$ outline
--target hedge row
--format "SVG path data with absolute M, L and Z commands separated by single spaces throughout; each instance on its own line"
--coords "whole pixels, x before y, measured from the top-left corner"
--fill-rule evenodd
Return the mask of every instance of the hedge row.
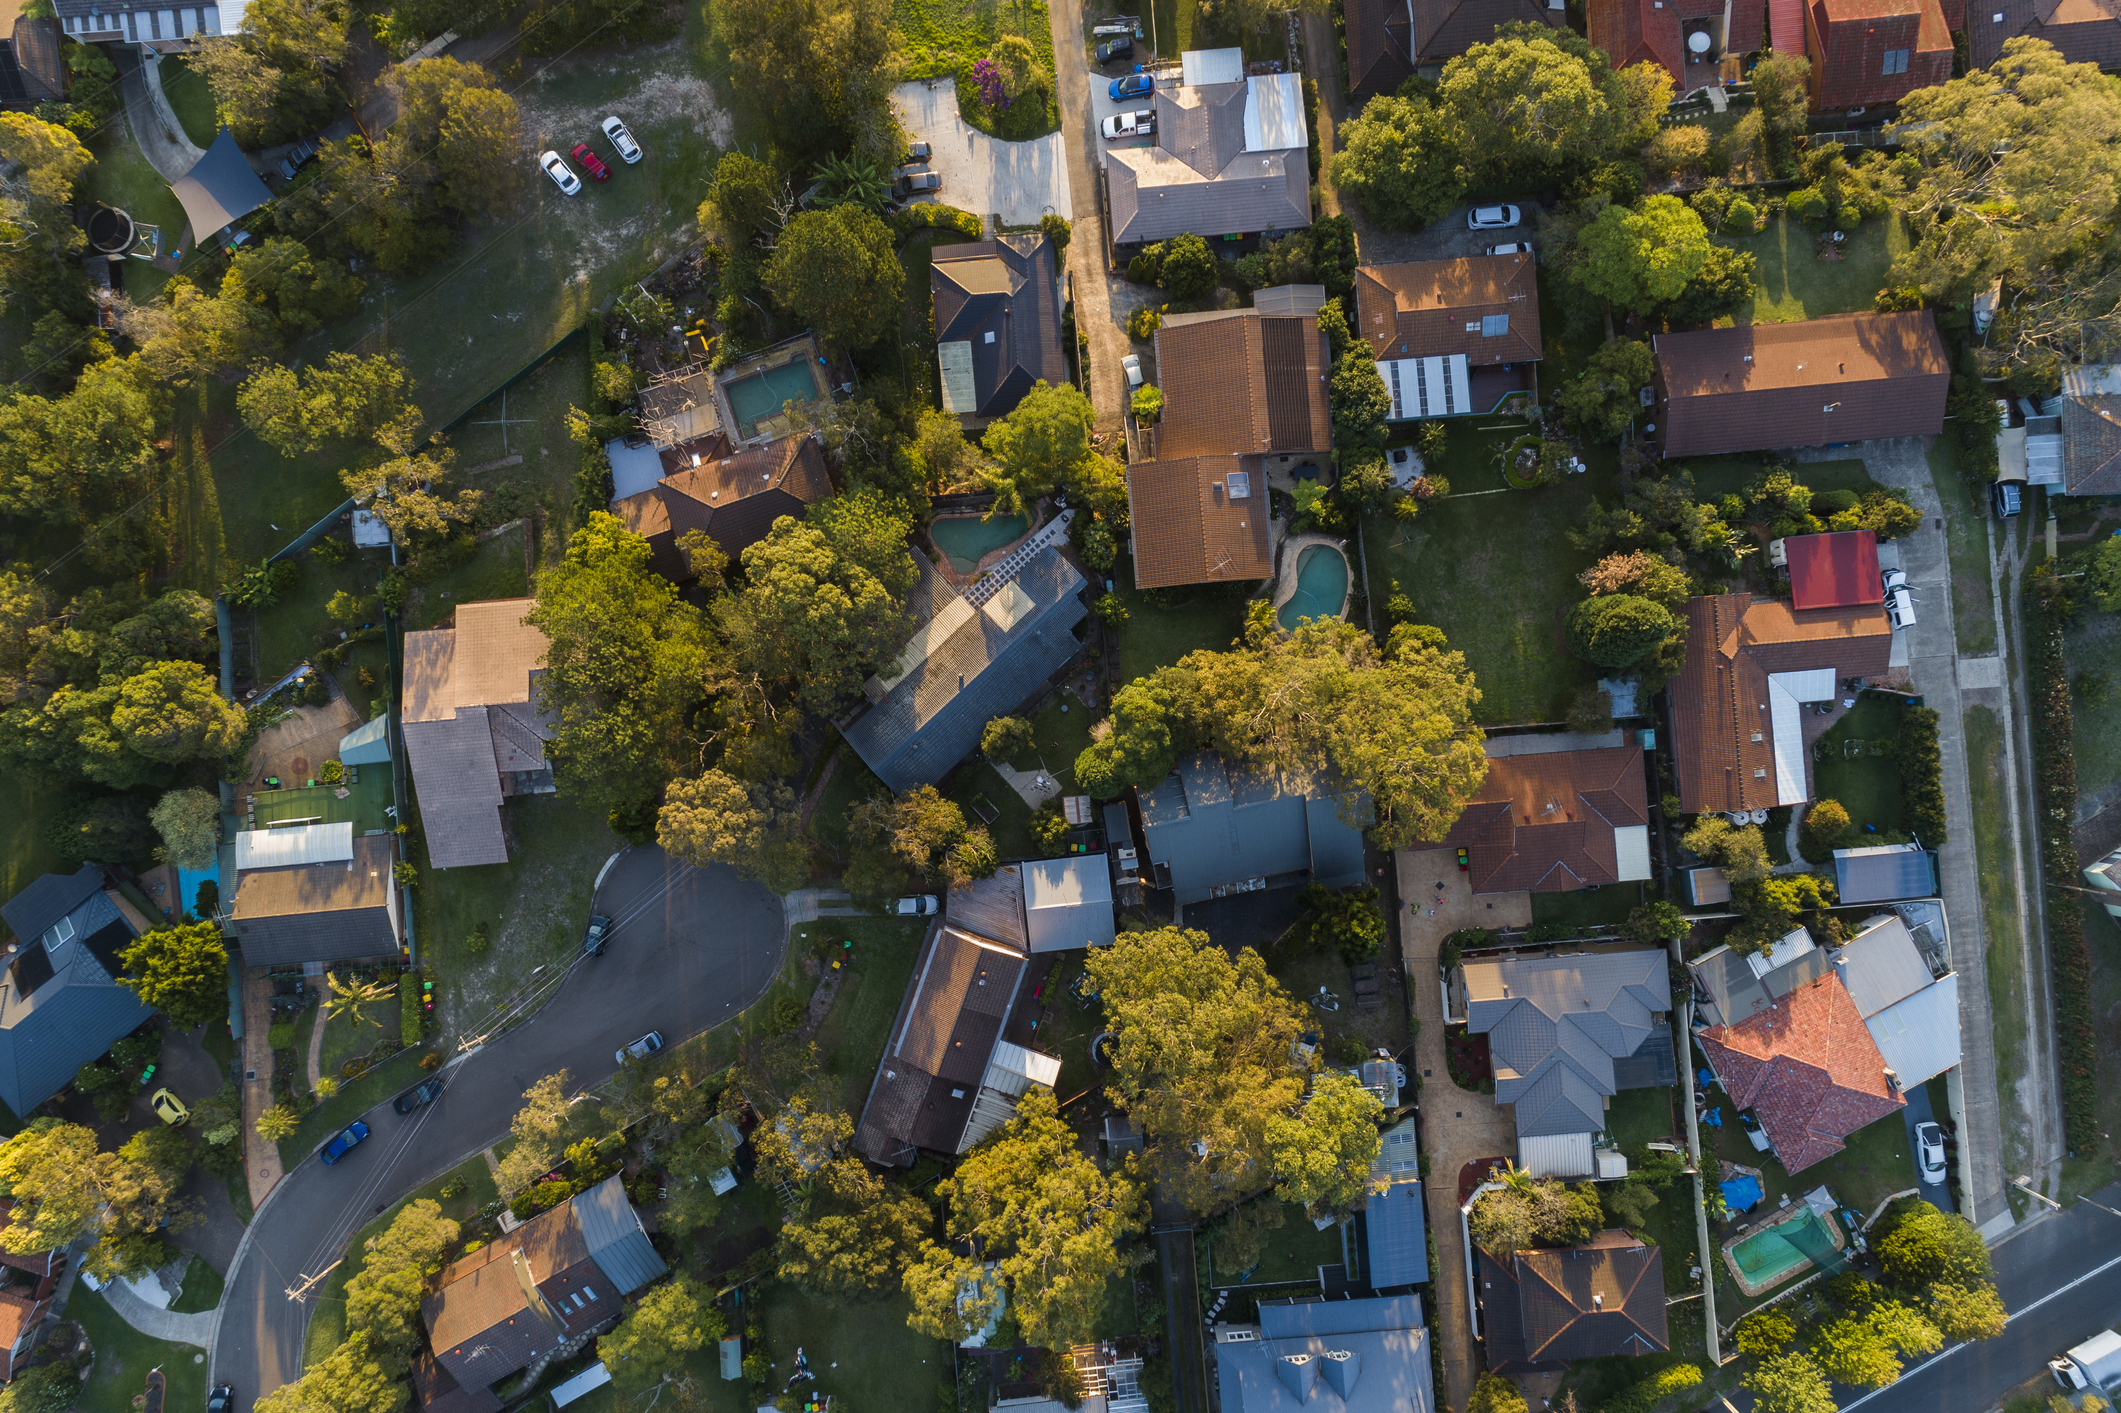
M 981 233 L 981 221 L 979 217 L 963 210 L 938 203 L 920 203 L 908 207 L 890 217 L 893 232 L 902 238 L 923 227 L 939 227 L 953 230 L 977 238 Z
M 1600 1413 L 1646 1413 L 1667 1398 L 1699 1385 L 1704 1380 L 1700 1368 L 1692 1363 L 1683 1363 L 1669 1367 L 1638 1382 L 1601 1405 Z
M 1941 848 L 1947 840 L 1946 816 L 1941 777 L 1941 755 L 1939 743 L 1939 714 L 1933 709 L 1912 706 L 1904 709 L 1895 750 L 1895 764 L 1901 779 L 1903 823 L 1929 849 Z
M 2036 769 L 2036 807 L 2042 859 L 2049 880 L 2058 886 L 2047 893 L 2046 910 L 2054 1003 L 2060 1036 L 2060 1066 L 2066 1137 L 2070 1149 L 2082 1152 L 2097 1141 L 2097 1053 L 2091 1003 L 2091 960 L 2080 906 L 2074 894 L 2063 889 L 2077 885 L 2077 862 L 2071 831 L 2077 797 L 2071 700 L 2063 644 L 2063 617 L 2037 588 L 2029 635 L 2029 676 L 2032 699 L 2032 730 Z

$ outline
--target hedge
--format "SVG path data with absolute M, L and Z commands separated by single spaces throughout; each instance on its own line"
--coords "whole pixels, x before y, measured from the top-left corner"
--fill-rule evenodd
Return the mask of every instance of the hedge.
M 2030 617 L 2028 674 L 2032 697 L 2032 728 L 2041 855 L 2050 882 L 2058 886 L 2047 892 L 2046 910 L 2053 997 L 2061 1042 L 2059 1059 L 2066 1137 L 2070 1149 L 2080 1152 L 2091 1148 L 2099 1135 L 2096 1092 L 2098 1060 L 2091 1003 L 2091 960 L 2079 901 L 2068 889 L 2079 885 L 2071 828 L 2078 796 L 2074 760 L 2072 707 L 2063 642 L 2063 607 L 2051 598 L 2052 586 L 2031 583 L 2035 605 Z
M 938 203 L 919 203 L 894 214 L 890 219 L 894 233 L 903 239 L 924 227 L 936 227 L 953 230 L 975 238 L 981 234 L 981 221 L 979 217 L 963 210 Z
M 1646 1413 L 1663 1400 L 1699 1385 L 1703 1379 L 1702 1371 L 1693 1363 L 1682 1363 L 1663 1370 L 1640 1381 L 1601 1405 L 1600 1413 Z
M 1939 713 L 1926 707 L 1905 707 L 1895 749 L 1895 764 L 1901 779 L 1903 821 L 1909 831 L 1918 837 L 1926 849 L 1940 848 L 1948 839 L 1941 775 L 1941 754 L 1939 744 Z

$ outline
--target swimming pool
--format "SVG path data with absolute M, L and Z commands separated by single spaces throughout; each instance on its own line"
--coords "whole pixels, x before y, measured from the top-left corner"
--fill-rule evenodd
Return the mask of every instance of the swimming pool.
M 974 514 L 938 517 L 930 526 L 931 539 L 948 560 L 952 569 L 961 574 L 973 573 L 982 557 L 1011 544 L 1025 535 L 1030 526 L 1024 515 L 998 516 L 989 522 Z
M 1813 1263 L 1812 1252 L 1829 1253 L 1837 1250 L 1834 1235 L 1813 1208 L 1805 1205 L 1797 1215 L 1756 1232 L 1733 1244 L 1726 1253 L 1748 1293 L 1756 1293 L 1784 1280 L 1793 1273 Z
M 1343 610 L 1349 584 L 1349 571 L 1344 555 L 1331 545 L 1313 544 L 1302 549 L 1297 562 L 1297 590 L 1278 612 L 1278 623 L 1286 630 L 1293 629 L 1305 618 L 1337 618 Z
M 806 360 L 799 360 L 739 378 L 724 385 L 724 391 L 741 437 L 753 436 L 757 422 L 780 414 L 786 402 L 811 403 L 820 397 L 817 380 Z

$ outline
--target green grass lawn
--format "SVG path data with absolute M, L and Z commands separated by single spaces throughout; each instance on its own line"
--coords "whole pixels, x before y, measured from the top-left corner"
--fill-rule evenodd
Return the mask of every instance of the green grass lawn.
M 848 1111 L 858 1113 L 866 1097 L 919 952 L 926 925 L 922 919 L 868 918 L 834 918 L 798 928 L 799 935 L 823 935 L 854 942 L 851 952 L 844 953 L 852 972 L 813 1038 L 828 1072 L 841 1076 Z
M 2088 612 L 2078 616 L 2065 632 L 2065 653 L 2071 674 L 2077 783 L 2081 794 L 2090 795 L 2121 781 L 2121 616 Z
M 1585 926 L 1624 923 L 1631 911 L 1643 901 L 1642 884 L 1624 883 L 1599 888 L 1555 893 L 1537 891 L 1531 895 L 1532 917 L 1534 926 L 1551 925 Z
M 360 1008 L 362 1018 L 358 1020 L 351 1014 L 327 1018 L 324 1022 L 326 1029 L 320 1059 L 323 1076 L 336 1078 L 347 1061 L 371 1052 L 381 1040 L 399 1038 L 401 1026 L 400 1000 L 394 992 L 387 1000 L 371 1003 Z
M 202 1258 L 194 1256 L 187 1267 L 179 1297 L 169 1306 L 174 1313 L 202 1313 L 215 1309 L 220 1303 L 224 1287 L 223 1277 Z
M 183 208 L 162 176 L 144 159 L 122 116 L 103 127 L 88 147 L 97 160 L 77 186 L 77 195 L 83 203 L 101 201 L 126 211 L 138 226 L 157 226 L 161 232 L 163 253 L 172 254 L 187 225 Z M 124 265 L 125 292 L 137 302 L 152 299 L 167 282 L 168 276 L 146 261 L 128 259 Z
M 306 1083 L 306 1033 L 295 1055 L 298 1070 L 296 1107 L 303 1117 L 296 1132 L 277 1144 L 284 1167 L 291 1168 L 310 1157 L 326 1140 L 381 1101 L 415 1084 L 421 1075 L 416 1063 L 417 1049 L 404 1050 L 377 1065 L 359 1079 L 343 1081 L 336 1095 L 320 1104 L 313 1105 L 302 1096 Z
M 811 818 L 810 831 L 813 838 L 838 863 L 844 863 L 848 844 L 847 819 L 853 807 L 860 801 L 889 793 L 883 783 L 850 745 L 841 742 L 832 777 L 827 781 Z
M 1089 1043 L 1103 1027 L 1103 1011 L 1100 1005 L 1079 1006 L 1069 988 L 1084 969 L 1085 952 L 1063 953 L 1048 977 L 1046 994 L 1051 1015 L 1041 1026 L 1036 1047 L 1060 1059 L 1062 1067 L 1055 1094 L 1063 1102 L 1077 1098 L 1101 1083 L 1101 1074 L 1090 1064 Z
M 1693 477 L 1698 498 L 1708 499 L 1730 494 L 1743 495 L 1751 485 L 1763 478 L 1766 469 L 1756 460 L 1715 458 L 1685 463 L 1684 467 Z M 1802 464 L 1794 470 L 1801 482 L 1814 492 L 1843 489 L 1864 493 L 1878 487 L 1860 458 Z
M 1816 238 L 1798 221 L 1785 216 L 1772 218 L 1760 234 L 1742 239 L 1720 238 L 1720 244 L 1755 254 L 1757 290 L 1750 323 L 1793 322 L 1832 314 L 1870 310 L 1892 260 L 1908 247 L 1904 222 L 1896 212 L 1886 220 L 1867 222 L 1843 242 L 1841 260 L 1823 261 L 1815 257 Z
M 1927 455 L 1932 479 L 1943 509 L 1952 582 L 1952 596 L 1956 638 L 1961 655 L 1986 655 L 1997 650 L 1987 527 L 1990 522 L 1986 497 L 1975 492 L 1958 470 L 1956 442 L 1948 435 L 1933 438 Z
M 0 770 L 0 833 L 0 890 L 11 898 L 43 873 L 70 867 L 53 851 L 44 834 L 60 800 L 47 784 L 19 771 Z
M 802 1347 L 817 1381 L 803 1387 L 812 1394 L 834 1397 L 835 1406 L 859 1404 L 865 1413 L 935 1413 L 938 1384 L 952 1373 L 947 1345 L 907 1328 L 912 1303 L 903 1293 L 875 1303 L 823 1303 L 783 1284 L 768 1284 L 758 1294 L 767 1357 L 777 1366 L 776 1385 L 788 1377 L 798 1345 Z
M 78 1284 L 67 1302 L 65 1317 L 81 1324 L 95 1353 L 92 1371 L 75 1406 L 79 1413 L 133 1413 L 150 1369 L 161 1368 L 166 1380 L 165 1408 L 174 1411 L 204 1407 L 206 1391 L 205 1353 L 188 1345 L 154 1339 L 132 1329 L 111 1308 L 101 1295 Z
M 2002 1093 L 2012 1093 L 2026 1066 L 2025 975 L 2020 934 L 2021 919 L 2009 825 L 2002 721 L 1989 706 L 1972 706 L 1963 712 L 1972 822 L 1985 937 L 1985 959 L 1998 1088 Z M 2027 1137 L 2014 1109 L 2006 1109 L 2004 1140 L 2006 1166 L 2018 1163 L 2025 1153 Z
M 496 524 L 525 513 L 532 503 L 542 503 L 548 529 L 547 542 L 563 538 L 551 532 L 571 525 L 574 474 L 580 455 L 566 429 L 566 416 L 571 407 L 590 407 L 590 372 L 595 356 L 586 337 L 569 344 L 518 383 L 466 412 L 447 435 L 457 466 L 452 484 L 477 491 L 500 503 L 489 517 Z M 514 465 L 496 464 L 520 456 Z
M 409 597 L 405 626 L 410 630 L 435 627 L 451 616 L 459 604 L 528 596 L 530 591 L 525 559 L 526 525 L 516 525 L 482 542 L 470 560 L 443 573 Z
M 1316 1230 L 1301 1204 L 1282 1203 L 1283 1224 L 1268 1236 L 1265 1249 L 1245 1284 L 1255 1286 L 1286 1282 L 1317 1282 L 1319 1265 L 1342 1263 L 1344 1255 L 1339 1227 L 1331 1224 L 1324 1231 Z M 1197 1265 L 1202 1272 L 1211 1274 L 1211 1284 L 1218 1287 L 1237 1284 L 1236 1276 L 1214 1267 L 1212 1253 L 1213 1237 L 1211 1228 L 1197 1236 Z
M 1581 520 L 1594 493 L 1609 503 L 1617 497 L 1613 449 L 1593 446 L 1585 454 L 1593 469 L 1557 487 L 1509 492 L 1494 457 L 1519 429 L 1484 431 L 1473 425 L 1453 425 L 1441 465 L 1452 486 L 1453 496 L 1429 506 L 1413 524 L 1375 517 L 1365 523 L 1371 601 L 1383 604 L 1395 579 L 1413 601 L 1420 621 L 1443 628 L 1452 648 L 1463 652 L 1483 695 L 1474 715 L 1484 725 L 1562 720 L 1573 692 L 1595 679 L 1594 669 L 1569 655 L 1564 642 L 1565 615 L 1584 594 L 1576 578 L 1594 559 L 1567 542 L 1566 531 Z
M 1818 742 L 1813 765 L 1817 798 L 1837 800 L 1848 811 L 1853 828 L 1872 825 L 1882 832 L 1901 833 L 1901 781 L 1890 752 L 1898 732 L 1903 709 L 1899 698 L 1867 693 Z M 1852 757 L 1844 753 L 1848 743 L 1862 741 L 1864 754 Z M 1874 753 L 1881 745 L 1888 753 Z
M 160 84 L 186 135 L 198 148 L 209 148 L 217 137 L 220 125 L 213 96 L 206 81 L 191 69 L 182 56 L 161 59 L 159 70 Z
M 1010 763 L 1020 769 L 1041 768 L 1065 786 L 1073 784 L 1074 761 L 1090 744 L 1094 717 L 1073 690 L 1064 690 L 1032 719 L 1037 755 L 1031 760 Z
M 1022 96 L 1003 110 L 989 110 L 981 101 L 971 73 L 976 62 L 990 53 L 999 37 L 1014 35 L 1029 40 L 1052 73 L 1054 60 L 1047 5 L 1041 0 L 894 0 L 892 20 L 901 40 L 905 79 L 955 77 L 962 117 L 975 127 L 1008 140 L 1021 141 L 1058 131 L 1058 106 L 1051 94 Z
M 969 824 L 982 824 L 990 831 L 999 857 L 1003 861 L 1044 856 L 1030 832 L 1029 824 L 1033 810 L 990 764 L 983 759 L 970 759 L 959 766 L 938 786 L 944 796 L 960 805 Z
M 1130 617 L 1117 631 L 1122 680 L 1131 681 L 1178 660 L 1195 649 L 1227 650 L 1243 633 L 1247 587 L 1204 585 L 1144 592 L 1134 587 L 1131 556 L 1123 556 L 1112 577 Z
M 1151 14 L 1144 15 L 1144 41 L 1154 38 L 1158 55 L 1175 61 L 1184 50 L 1242 45 L 1247 61 L 1286 58 L 1286 45 L 1278 22 L 1258 31 L 1248 32 L 1237 39 L 1227 38 L 1204 12 L 1199 0 L 1152 0 Z
M 1684 1134 L 1676 1116 L 1675 1088 L 1624 1089 L 1614 1096 L 1606 1113 L 1607 1130 L 1622 1152 L 1629 1157 L 1631 1164 L 1639 1164 L 1646 1155 L 1646 1145 L 1653 1140 L 1667 1140 Z

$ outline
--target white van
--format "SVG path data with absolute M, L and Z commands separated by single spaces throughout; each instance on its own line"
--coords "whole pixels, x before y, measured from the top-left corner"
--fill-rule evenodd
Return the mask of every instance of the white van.
M 1894 587 L 1888 595 L 1885 606 L 1893 628 L 1897 630 L 1905 629 L 1914 625 L 1916 618 L 1911 593 L 1906 587 Z

